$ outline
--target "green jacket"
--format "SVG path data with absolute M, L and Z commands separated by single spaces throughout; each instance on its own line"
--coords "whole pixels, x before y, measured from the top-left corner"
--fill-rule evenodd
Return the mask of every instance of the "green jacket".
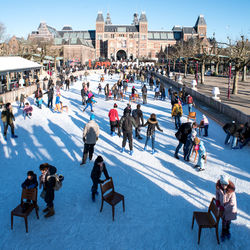
M 2 111 L 1 116 L 1 118 L 4 124 L 6 122 L 9 124 L 13 124 L 14 119 L 15 120 L 14 116 L 12 112 L 12 109 L 6 109 L 6 108 Z

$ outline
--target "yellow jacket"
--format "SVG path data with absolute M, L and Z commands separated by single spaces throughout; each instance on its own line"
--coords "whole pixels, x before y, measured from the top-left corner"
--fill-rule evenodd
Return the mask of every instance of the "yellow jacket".
M 182 107 L 180 104 L 176 103 L 177 104 L 174 104 L 172 112 L 171 116 L 172 114 L 172 118 L 174 116 L 178 116 L 176 115 L 182 116 L 183 112 Z

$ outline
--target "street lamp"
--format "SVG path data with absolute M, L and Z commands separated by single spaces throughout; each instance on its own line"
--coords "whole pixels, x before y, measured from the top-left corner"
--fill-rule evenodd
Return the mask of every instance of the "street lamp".
M 230 99 L 230 88 L 231 74 L 231 70 L 232 66 L 230 61 L 229 66 L 229 72 L 228 87 L 228 91 L 227 98 Z M 231 55 L 231 40 L 228 36 L 227 39 L 229 40 L 230 50 L 230 57 Z

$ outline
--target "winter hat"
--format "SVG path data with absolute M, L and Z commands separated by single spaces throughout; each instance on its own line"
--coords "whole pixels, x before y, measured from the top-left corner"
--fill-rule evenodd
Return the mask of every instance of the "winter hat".
M 229 177 L 226 175 L 221 175 L 220 178 L 220 184 L 223 185 L 229 185 Z
M 118 106 L 115 102 L 113 107 L 115 108 L 119 107 Z
M 95 119 L 95 115 L 93 114 L 90 115 L 90 120 L 94 120 Z
M 32 171 L 28 171 L 27 174 L 27 176 L 34 176 L 34 172 Z
M 100 155 L 96 158 L 95 163 L 100 163 L 104 161 L 102 157 L 102 155 L 101 157 Z

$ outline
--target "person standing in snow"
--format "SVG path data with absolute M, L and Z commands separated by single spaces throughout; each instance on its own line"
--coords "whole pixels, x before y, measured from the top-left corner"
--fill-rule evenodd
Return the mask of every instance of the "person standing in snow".
M 104 183 L 105 180 L 101 180 L 100 178 L 103 172 L 107 180 L 110 179 L 109 175 L 107 171 L 106 166 L 102 157 L 102 156 L 99 155 L 96 159 L 94 163 L 93 169 L 92 169 L 91 173 L 91 177 L 93 184 L 91 189 L 92 195 L 92 200 L 94 203 L 95 199 L 95 195 L 99 193 L 97 191 L 98 187 L 99 182 L 100 183 Z
M 229 180 L 228 176 L 224 175 L 221 175 L 220 179 L 217 181 L 216 186 L 216 204 L 219 209 L 222 220 L 222 227 L 221 240 L 223 241 L 226 239 L 230 239 L 231 236 L 230 232 L 230 228 L 231 220 L 236 220 L 237 216 L 237 203 L 235 191 L 235 186 L 232 181 Z
M 14 126 L 14 124 L 15 118 L 12 111 L 12 107 L 11 103 L 7 103 L 5 106 L 5 109 L 2 111 L 1 116 L 2 121 L 4 126 L 4 137 L 6 141 L 7 139 L 7 134 L 8 126 L 12 127 L 11 128 L 11 136 L 12 138 L 16 138 L 19 136 L 15 135 Z
M 195 145 L 198 145 L 199 149 L 198 150 L 199 157 L 198 155 L 198 161 L 197 166 L 196 164 L 194 168 L 198 168 L 199 171 L 201 171 L 205 170 L 204 166 L 206 159 L 206 149 L 203 142 L 197 137 L 196 137 L 194 141 Z
M 43 94 L 47 94 L 48 96 L 48 103 L 47 107 L 53 109 L 53 102 L 54 90 L 53 85 L 51 85 L 48 90 L 48 91 Z
M 147 145 L 148 141 L 150 138 L 151 136 L 152 142 L 152 154 L 156 153 L 155 152 L 154 146 L 155 140 L 155 126 L 159 131 L 163 132 L 163 131 L 159 126 L 158 122 L 156 118 L 156 114 L 152 113 L 150 116 L 150 117 L 147 121 L 143 126 L 144 127 L 148 126 L 147 131 L 147 136 L 144 148 L 145 151 L 147 149 Z
M 43 211 L 45 213 L 47 212 L 44 217 L 47 218 L 52 216 L 55 214 L 53 200 L 54 202 L 54 189 L 56 182 L 56 180 L 54 176 L 52 175 L 55 175 L 57 171 L 56 167 L 53 166 L 47 163 L 42 163 L 39 168 L 42 174 L 41 175 L 39 178 L 39 187 L 40 189 L 43 185 L 43 190 L 41 196 L 43 196 L 47 206 Z
M 106 101 L 107 99 L 108 101 L 110 92 L 109 85 L 110 84 L 106 84 L 104 88 L 104 92 L 106 97 Z
M 188 134 L 186 142 L 184 146 L 184 160 L 186 161 L 190 161 L 190 156 L 192 149 L 195 144 L 194 141 L 197 135 L 197 132 L 195 126 L 194 128 L 193 126 L 190 134 Z
M 94 147 L 98 139 L 99 135 L 99 126 L 95 121 L 95 115 L 93 114 L 90 115 L 90 120 L 85 126 L 83 132 L 83 136 L 84 148 L 82 160 L 81 165 L 85 164 L 88 157 L 89 155 L 89 159 L 91 162 L 94 152 Z
M 137 104 L 137 108 L 132 111 L 132 115 L 136 122 L 138 126 L 135 130 L 135 138 L 138 138 L 139 140 L 143 138 L 140 135 L 140 130 L 139 126 L 143 126 L 144 124 L 143 114 L 140 108 L 141 108 L 141 105 L 139 104 Z
M 180 128 L 181 122 L 181 118 L 183 114 L 183 111 L 182 106 L 180 101 L 179 99 L 177 104 L 176 102 L 173 107 L 171 115 L 175 118 L 175 128 L 178 129 Z
M 175 135 L 179 142 L 178 146 L 176 148 L 175 153 L 174 155 L 176 159 L 179 159 L 178 154 L 178 153 L 182 146 L 186 144 L 187 139 L 188 135 L 192 132 L 192 129 L 196 129 L 198 127 L 196 122 L 192 123 L 188 122 L 186 123 L 182 123 L 180 127 Z
M 111 136 L 115 136 L 115 127 L 116 129 L 119 125 L 119 115 L 118 117 L 117 107 L 118 107 L 116 103 L 115 103 L 113 107 L 114 108 L 110 110 L 108 115 L 110 120 Z
M 121 136 L 121 132 L 120 131 L 124 132 L 123 133 L 122 149 L 121 152 L 124 152 L 126 144 L 127 138 L 129 142 L 130 154 L 131 156 L 133 153 L 133 142 L 132 129 L 133 125 L 136 129 L 138 126 L 134 118 L 130 115 L 131 111 L 131 108 L 130 110 L 126 108 L 125 107 L 124 114 L 121 119 L 120 122 L 119 127 L 120 125 L 119 137 Z
M 203 124 L 205 132 L 204 133 L 204 137 L 207 137 L 208 136 L 208 132 L 209 122 L 206 116 L 204 114 L 202 115 L 203 119 L 201 120 L 201 124 Z

